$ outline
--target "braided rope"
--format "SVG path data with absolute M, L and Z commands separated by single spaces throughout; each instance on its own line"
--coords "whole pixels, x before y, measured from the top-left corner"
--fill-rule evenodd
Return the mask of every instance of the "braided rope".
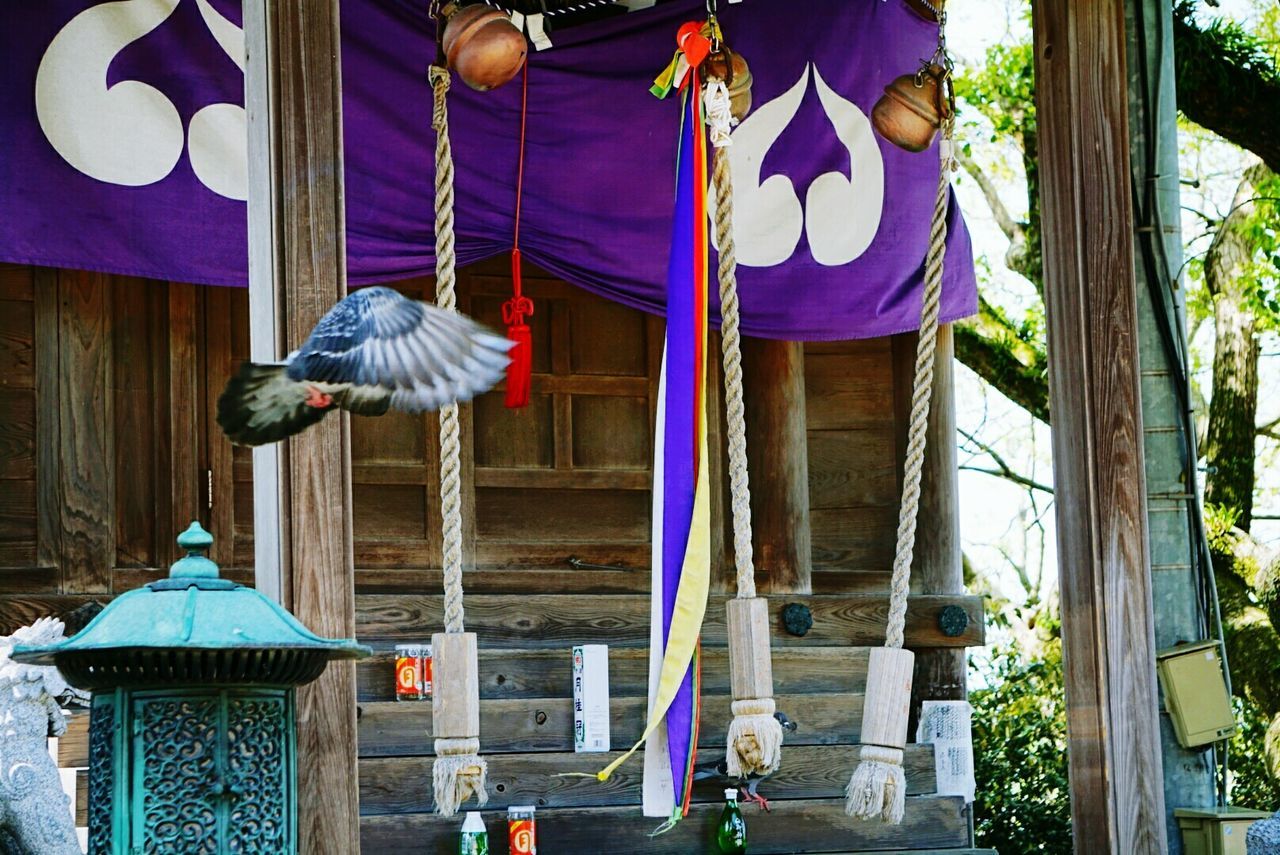
M 441 477 L 443 540 L 444 618 L 446 633 L 460 633 L 464 631 L 462 559 L 462 531 L 460 429 L 457 403 L 449 403 L 440 409 Z M 437 305 L 444 310 L 456 311 L 456 263 L 454 229 L 454 169 L 449 136 L 446 97 L 450 83 L 450 74 L 446 68 L 432 65 L 429 75 L 434 92 L 432 126 L 436 133 L 435 166 L 435 223 L 437 283 Z
M 725 147 L 716 146 L 713 159 L 713 180 L 716 196 L 715 227 L 719 256 L 718 273 L 722 320 L 722 347 L 726 404 L 726 416 L 735 562 L 737 574 L 737 597 L 756 598 L 752 536 L 740 335 L 740 311 L 736 280 L 736 250 L 733 231 L 733 189 L 729 153 Z
M 950 174 L 954 165 L 951 138 L 951 122 L 945 122 L 943 130 L 938 188 L 931 224 L 930 243 L 925 266 L 925 283 L 913 384 L 908 439 L 887 625 L 885 647 L 897 648 L 903 647 L 911 567 L 913 556 L 925 453 L 926 433 L 933 383 L 942 279 L 947 231 L 947 213 L 950 189 Z

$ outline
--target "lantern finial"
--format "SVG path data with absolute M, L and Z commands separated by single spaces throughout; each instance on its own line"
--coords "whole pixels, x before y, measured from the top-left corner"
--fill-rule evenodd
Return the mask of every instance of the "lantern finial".
M 197 521 L 193 521 L 189 527 L 177 537 L 177 542 L 180 547 L 187 551 L 187 555 L 173 564 L 170 573 L 170 578 L 217 578 L 219 574 L 218 566 L 205 555 L 213 544 L 213 537 Z

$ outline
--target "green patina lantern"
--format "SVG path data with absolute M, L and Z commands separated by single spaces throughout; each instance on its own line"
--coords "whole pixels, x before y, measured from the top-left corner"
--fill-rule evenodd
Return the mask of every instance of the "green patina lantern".
M 258 592 L 219 577 L 217 565 L 205 556 L 214 538 L 195 521 L 177 540 L 188 554 L 172 566 L 169 577 L 119 596 L 76 636 L 46 647 L 16 647 L 11 658 L 31 664 L 56 665 L 71 685 L 93 691 L 89 741 L 89 854 L 120 855 L 139 853 L 289 853 L 295 851 L 295 688 L 318 678 L 330 660 L 367 656 L 371 650 L 349 639 L 325 639 L 310 632 L 287 611 Z

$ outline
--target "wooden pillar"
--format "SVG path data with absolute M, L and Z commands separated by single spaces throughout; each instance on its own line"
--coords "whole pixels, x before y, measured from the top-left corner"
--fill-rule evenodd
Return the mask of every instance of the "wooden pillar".
M 339 25 L 338 0 L 250 0 L 244 5 L 249 155 L 250 284 L 252 351 L 256 358 L 277 358 L 299 345 L 325 312 L 346 294 Z M 354 609 L 349 423 L 344 415 L 333 417 L 254 458 L 256 581 L 264 591 L 284 601 L 307 627 L 323 636 L 353 637 Z M 359 852 L 354 665 L 332 662 L 321 677 L 298 693 L 298 849 L 306 854 Z
M 921 489 L 918 532 L 913 554 L 912 591 L 924 594 L 963 594 L 963 574 L 959 522 L 954 373 L 954 344 L 951 325 L 941 325 L 938 331 L 934 380 L 926 437 L 926 454 Z M 966 651 L 958 648 L 929 648 L 916 651 L 910 733 L 914 732 L 923 700 L 963 700 L 966 696 Z M 906 430 L 919 334 L 910 332 L 893 337 L 895 407 L 900 421 L 899 460 L 905 458 Z
M 742 337 L 744 395 L 757 587 L 760 593 L 812 593 L 811 568 L 811 545 L 803 343 Z
M 1040 157 L 1049 373 L 1069 744 L 1074 851 L 1141 855 L 1166 852 L 1144 481 L 1142 420 L 1140 407 L 1123 0 L 1047 0 L 1033 5 Z

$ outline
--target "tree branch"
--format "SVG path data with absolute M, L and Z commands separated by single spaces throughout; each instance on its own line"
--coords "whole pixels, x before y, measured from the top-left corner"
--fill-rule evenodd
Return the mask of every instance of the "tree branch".
M 1019 222 L 1009 213 L 994 184 L 974 159 L 957 146 L 955 153 L 957 159 L 965 170 L 977 183 L 1000 229 L 1011 243 L 1018 241 L 1025 243 L 1024 224 Z
M 1020 338 L 1017 329 L 996 309 L 980 299 L 978 316 L 953 324 L 956 357 L 997 390 L 1046 424 L 1050 421 L 1047 376 L 1047 358 L 1043 351 Z
M 1191 20 L 1189 4 L 1178 4 L 1174 18 L 1174 49 L 1178 108 L 1191 120 L 1261 157 L 1273 170 L 1280 171 L 1280 111 L 1275 108 L 1280 101 L 1280 79 L 1274 60 L 1260 43 L 1238 27 L 1217 22 L 1202 30 Z
M 1002 478 L 1030 489 L 1037 490 L 1050 494 L 1055 493 L 1053 488 L 1038 482 L 1013 470 L 995 449 L 978 439 L 977 437 L 961 428 L 956 429 L 964 436 L 965 440 L 977 446 L 981 452 L 990 458 L 998 468 L 994 470 L 968 465 L 959 465 L 959 469 L 978 472 Z

